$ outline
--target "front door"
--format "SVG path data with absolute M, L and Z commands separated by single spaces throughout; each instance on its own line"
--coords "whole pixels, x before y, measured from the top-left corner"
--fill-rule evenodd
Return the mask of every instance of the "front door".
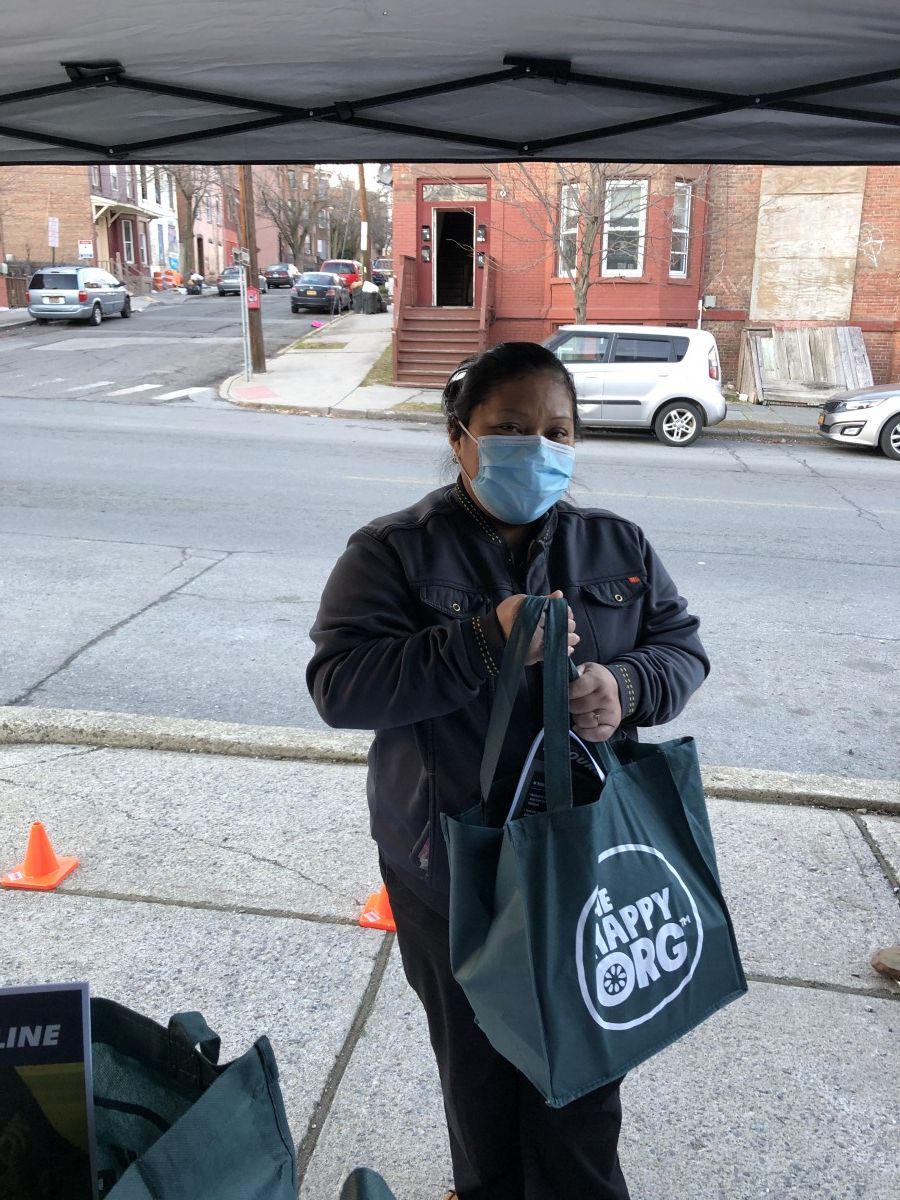
M 442 307 L 478 308 L 481 301 L 485 256 L 489 254 L 490 204 L 488 181 L 421 181 L 417 207 L 418 242 L 417 293 L 418 305 Z
M 475 209 L 437 208 L 433 212 L 432 255 L 432 304 L 437 307 L 473 307 L 475 300 Z

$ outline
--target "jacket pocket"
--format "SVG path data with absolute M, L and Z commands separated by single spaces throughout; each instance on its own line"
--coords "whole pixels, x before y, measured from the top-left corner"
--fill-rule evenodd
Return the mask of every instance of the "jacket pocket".
M 610 579 L 580 583 L 566 590 L 566 595 L 575 615 L 576 629 L 582 639 L 575 653 L 575 662 L 594 661 L 604 664 L 634 649 L 639 642 L 643 607 L 642 598 L 649 592 L 649 585 L 645 575 L 636 572 L 628 575 L 618 575 Z
M 478 589 L 469 589 L 451 585 L 428 583 L 419 586 L 419 599 L 425 606 L 450 618 L 460 619 L 486 614 L 494 608 L 494 602 L 490 592 Z
M 613 579 L 581 584 L 580 589 L 598 603 L 602 605 L 615 608 L 629 605 L 648 592 L 649 586 L 645 576 L 636 573 L 626 576 L 620 576 Z

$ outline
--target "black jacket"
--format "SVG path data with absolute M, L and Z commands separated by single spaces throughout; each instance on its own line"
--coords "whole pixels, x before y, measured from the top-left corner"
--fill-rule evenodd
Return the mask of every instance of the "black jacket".
M 449 884 L 446 854 L 437 814 L 458 813 L 479 802 L 479 762 L 505 636 L 493 612 L 502 599 L 515 593 L 546 594 L 559 588 L 573 610 L 580 639 L 573 658 L 607 665 L 618 681 L 626 734 L 674 719 L 708 673 L 709 665 L 697 633 L 699 621 L 689 614 L 670 577 L 636 525 L 611 513 L 561 502 L 551 509 L 521 564 L 517 564 L 494 528 L 459 485 L 440 488 L 404 511 L 377 519 L 353 535 L 327 582 L 311 636 L 316 648 L 307 671 L 307 683 L 321 717 L 331 726 L 376 730 L 369 758 L 368 792 L 372 833 L 385 860 L 419 895 L 439 911 L 446 911 Z M 541 722 L 532 687 L 523 691 L 506 750 L 508 770 L 515 775 Z

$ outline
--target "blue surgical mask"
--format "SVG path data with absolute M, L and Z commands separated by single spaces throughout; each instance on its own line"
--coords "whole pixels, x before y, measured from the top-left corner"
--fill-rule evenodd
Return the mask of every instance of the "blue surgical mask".
M 475 496 L 486 511 L 503 523 L 515 525 L 529 524 L 544 515 L 567 491 L 573 473 L 575 454 L 574 447 L 553 442 L 539 435 L 498 435 L 473 437 L 465 426 L 458 422 L 466 435 L 477 444 L 480 468 L 474 478 L 468 478 Z

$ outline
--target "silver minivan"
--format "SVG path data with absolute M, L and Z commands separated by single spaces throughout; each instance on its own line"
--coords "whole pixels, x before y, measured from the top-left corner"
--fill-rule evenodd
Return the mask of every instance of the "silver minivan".
M 50 320 L 83 320 L 98 327 L 104 317 L 116 315 L 126 319 L 131 316 L 131 299 L 125 284 L 106 271 L 96 267 L 55 265 L 41 268 L 32 275 L 27 292 L 28 311 L 41 325 Z
M 708 331 L 693 328 L 613 325 L 566 325 L 544 343 L 566 366 L 575 381 L 580 419 L 586 427 L 621 429 L 652 429 L 659 441 L 671 446 L 688 446 L 697 439 L 704 426 L 722 422 L 728 410 L 721 389 L 721 371 L 716 341 Z

